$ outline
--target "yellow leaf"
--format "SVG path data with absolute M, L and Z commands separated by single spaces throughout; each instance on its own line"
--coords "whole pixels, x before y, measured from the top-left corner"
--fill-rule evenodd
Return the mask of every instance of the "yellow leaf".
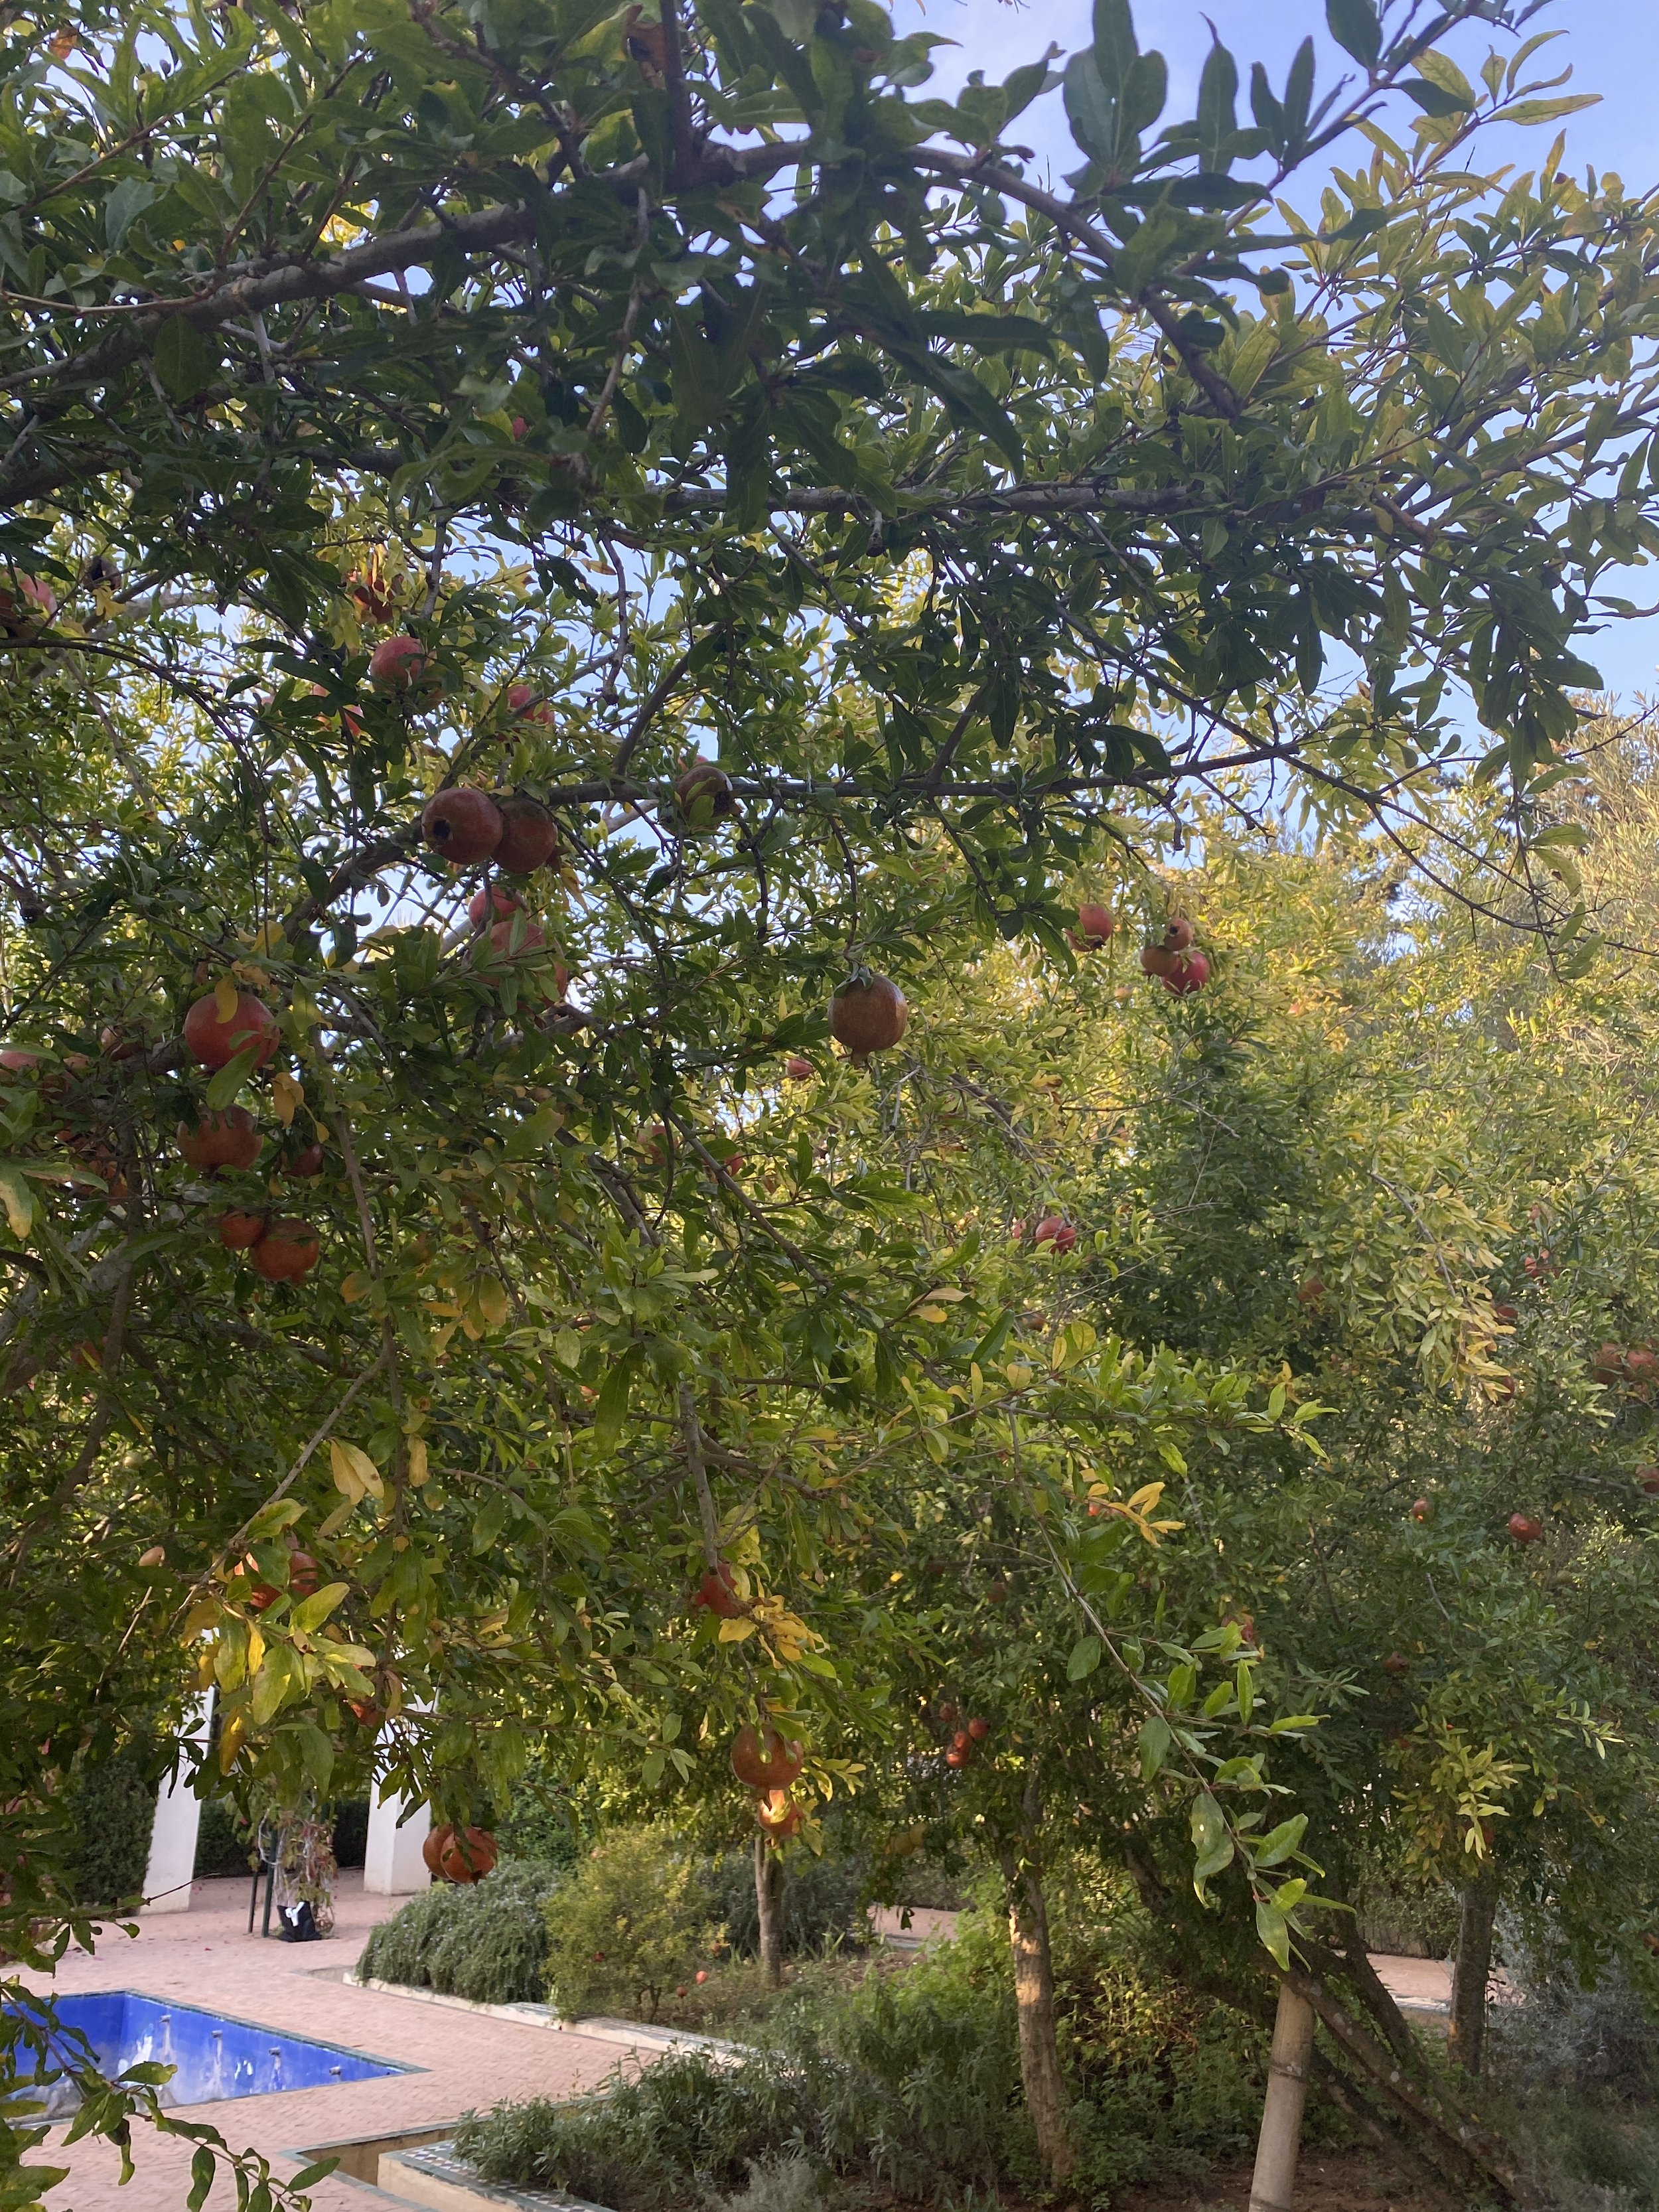
M 730 1620 L 722 1622 L 719 1632 L 718 1640 L 723 1643 L 733 1643 L 743 1640 L 756 1632 L 756 1623 L 751 1620 Z
M 340 1284 L 340 1295 L 346 1303 L 354 1303 L 364 1296 L 369 1287 L 368 1279 L 354 1270 Z
M 947 1320 L 948 1316 L 945 1308 L 936 1305 L 925 1305 L 919 1308 L 913 1308 L 911 1316 L 923 1322 L 932 1324 L 942 1323 Z
M 213 994 L 218 1020 L 221 1024 L 228 1024 L 236 1014 L 239 994 L 235 980 L 230 975 L 227 975 L 221 977 L 216 985 Z
M 14 1236 L 21 1241 L 27 1237 L 33 1223 L 34 1209 L 33 1194 L 22 1173 L 13 1166 L 0 1168 L 0 1200 L 3 1205 L 8 1223 Z
M 1166 1485 L 1160 1480 L 1145 1486 L 1133 1495 L 1127 1502 L 1129 1510 L 1133 1513 L 1143 1516 L 1159 1502 Z
M 218 1751 L 218 1763 L 222 1773 L 228 1773 L 234 1764 L 246 1731 L 246 1716 L 240 1712 L 232 1717 L 222 1732 Z
M 408 1480 L 412 1486 L 419 1487 L 426 1483 L 429 1475 L 428 1448 L 425 1438 L 417 1437 L 408 1440 Z
M 272 1080 L 272 1103 L 277 1116 L 284 1128 L 290 1127 L 298 1108 L 304 1103 L 305 1094 L 303 1083 L 287 1072 L 279 1072 Z
M 1029 1386 L 1032 1379 L 1032 1368 L 1022 1363 L 1010 1363 L 1004 1367 L 1004 1373 L 1009 1384 L 1017 1390 L 1023 1390 Z
M 331 1462 L 335 1485 L 350 1502 L 355 1504 L 367 1493 L 379 1498 L 382 1494 L 382 1479 L 373 1460 L 359 1448 L 332 1438 L 330 1443 Z

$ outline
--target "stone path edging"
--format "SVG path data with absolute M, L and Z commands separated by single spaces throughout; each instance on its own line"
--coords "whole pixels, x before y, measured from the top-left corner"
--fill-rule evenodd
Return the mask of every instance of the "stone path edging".
M 340 1978 L 349 1986 L 582 2036 L 589 2039 L 660 2051 L 702 2051 L 726 2059 L 741 2056 L 745 2047 L 731 2041 L 662 2026 L 633 2022 L 602 2016 L 563 2021 L 552 2006 L 531 2002 L 489 2003 L 373 1977 L 358 1978 L 354 1969 L 345 1969 Z

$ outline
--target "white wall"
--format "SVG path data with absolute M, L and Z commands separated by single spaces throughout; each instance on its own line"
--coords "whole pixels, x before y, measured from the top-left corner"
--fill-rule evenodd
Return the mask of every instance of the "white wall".
M 189 1761 L 185 1760 L 178 1777 L 163 1786 L 158 1796 L 144 1884 L 143 1911 L 155 1914 L 188 1911 L 202 1803 L 188 1785 Z M 215 1692 L 210 1689 L 196 1700 L 194 1722 L 187 1717 L 184 1741 L 205 1746 L 210 1738 Z
M 412 1894 L 429 1887 L 432 1877 L 422 1857 L 422 1847 L 431 1828 L 431 1809 L 424 1803 L 416 1807 L 400 1827 L 398 1824 L 410 1801 L 401 1796 L 394 1795 L 371 1802 L 365 1855 L 364 1887 L 367 1892 L 393 1895 Z

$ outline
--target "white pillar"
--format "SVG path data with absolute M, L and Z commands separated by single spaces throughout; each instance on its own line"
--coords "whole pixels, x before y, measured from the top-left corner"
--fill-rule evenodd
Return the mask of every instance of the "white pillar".
M 191 1760 L 184 1759 L 176 1775 L 163 1786 L 158 1796 L 144 1884 L 143 1912 L 155 1914 L 189 1911 L 202 1803 L 191 1787 Z M 210 1738 L 215 1692 L 209 1690 L 193 1702 L 194 1721 L 188 1710 L 181 1744 L 206 1746 Z
M 429 1806 L 418 1804 L 400 1826 L 398 1823 L 409 1803 L 405 1797 L 394 1794 L 372 1800 L 367 1833 L 364 1870 L 364 1891 L 391 1895 L 416 1894 L 430 1886 L 432 1877 L 422 1856 L 422 1848 L 432 1826 Z

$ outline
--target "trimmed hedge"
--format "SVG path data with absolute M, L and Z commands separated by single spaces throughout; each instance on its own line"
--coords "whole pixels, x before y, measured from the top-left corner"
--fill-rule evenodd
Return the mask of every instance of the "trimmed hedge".
M 562 1881 L 561 1870 L 543 1862 L 508 1860 L 475 1886 L 440 1884 L 410 1899 L 396 1915 L 373 1929 L 358 1964 L 358 1974 L 488 2003 L 545 2002 L 547 1932 L 543 1910 Z

